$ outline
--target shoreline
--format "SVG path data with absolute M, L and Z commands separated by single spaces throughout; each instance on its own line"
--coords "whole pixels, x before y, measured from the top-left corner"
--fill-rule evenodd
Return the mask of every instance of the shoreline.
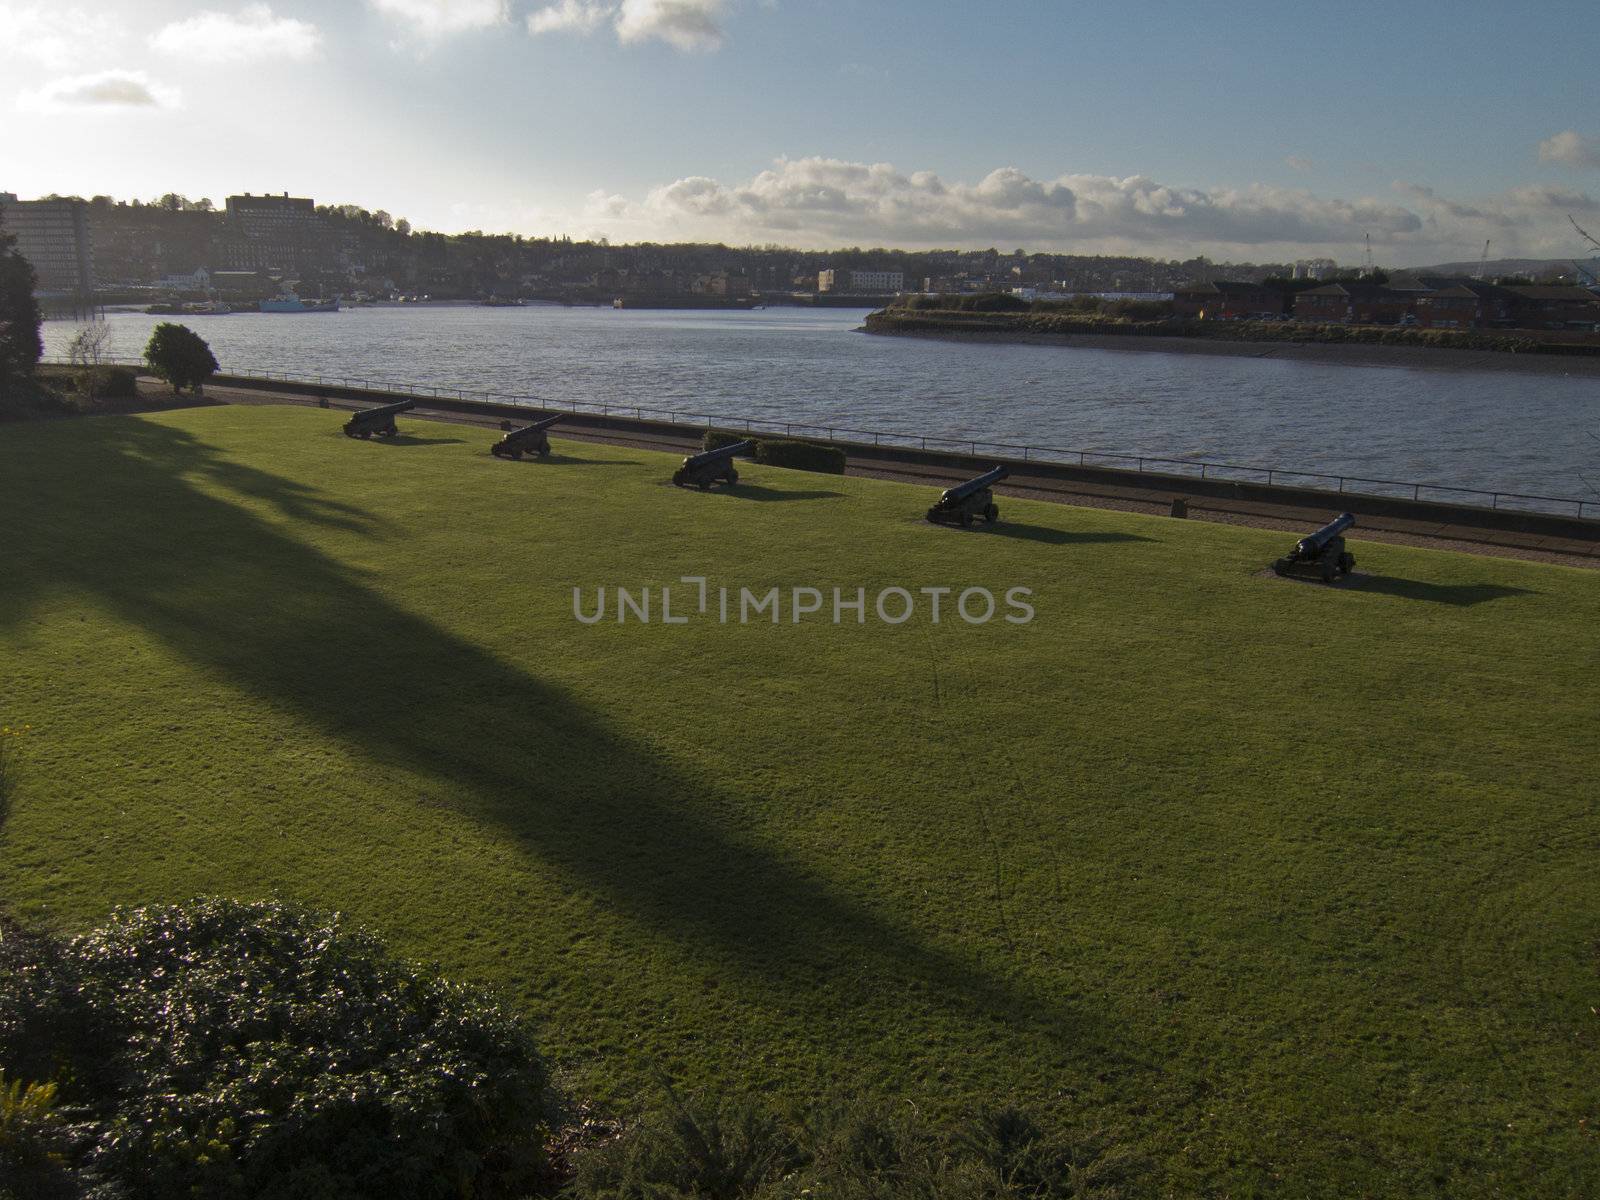
M 1519 354 L 1502 351 L 1371 344 L 1230 341 L 1184 337 L 1037 333 L 971 329 L 885 329 L 864 325 L 857 331 L 874 336 L 1046 346 L 1060 348 L 1252 358 L 1331 365 L 1600 378 L 1600 357 Z

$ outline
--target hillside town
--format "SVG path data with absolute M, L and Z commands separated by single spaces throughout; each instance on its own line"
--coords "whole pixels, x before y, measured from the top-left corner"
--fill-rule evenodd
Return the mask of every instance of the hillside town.
M 1200 255 L 1186 260 L 985 250 L 801 249 L 692 243 L 619 245 L 560 237 L 418 231 L 391 214 L 280 193 L 229 195 L 221 206 L 171 193 L 151 202 L 53 196 L 27 201 L 0 191 L 0 217 L 32 264 L 46 306 L 77 311 L 110 304 L 143 304 L 167 310 L 245 311 L 286 294 L 333 297 L 348 303 L 420 300 L 512 304 L 533 301 L 648 307 L 748 307 L 779 304 L 870 306 L 908 292 L 951 294 L 1003 292 L 1031 301 L 1091 298 L 1166 303 L 1174 316 L 1202 319 L 1275 319 L 1459 329 L 1518 328 L 1586 334 L 1600 330 L 1600 297 L 1594 274 L 1576 263 L 1549 269 L 1539 278 L 1343 269 L 1328 257 L 1277 263 L 1218 263 Z

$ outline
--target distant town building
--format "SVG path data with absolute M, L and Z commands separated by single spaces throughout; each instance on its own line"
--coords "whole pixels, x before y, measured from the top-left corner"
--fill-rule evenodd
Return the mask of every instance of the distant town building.
M 18 252 L 33 266 L 39 293 L 82 296 L 92 296 L 95 286 L 92 243 L 87 220 L 87 205 L 83 200 L 69 199 L 22 202 L 10 193 L 0 193 L 0 218 L 6 230 L 16 236 Z
M 1176 316 L 1203 319 L 1235 319 L 1258 315 L 1282 316 L 1287 310 L 1287 294 L 1279 289 L 1249 282 L 1215 281 L 1176 289 L 1173 295 L 1174 311 Z
M 211 284 L 210 273 L 202 266 L 189 273 L 169 274 L 160 279 L 158 286 L 172 291 L 202 293 L 210 290 Z
M 223 267 L 231 269 L 278 268 L 300 270 L 325 265 L 330 256 L 327 227 L 311 198 L 292 197 L 288 194 L 259 196 L 247 194 L 226 197 L 225 206 L 227 233 L 219 247 Z
M 842 292 L 881 295 L 901 292 L 904 288 L 904 273 L 900 271 L 851 270 L 830 270 L 819 270 L 817 288 L 818 292 Z

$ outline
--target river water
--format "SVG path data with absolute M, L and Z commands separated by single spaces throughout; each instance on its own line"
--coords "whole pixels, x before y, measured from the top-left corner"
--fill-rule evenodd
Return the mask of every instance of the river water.
M 625 310 L 541 307 L 383 306 L 307 315 L 247 314 L 182 319 L 210 343 L 224 370 L 337 376 L 593 403 L 691 411 L 719 418 L 748 417 L 767 427 L 788 422 L 1215 462 L 1600 501 L 1600 382 L 1595 377 L 1407 369 L 1215 356 L 868 336 L 857 332 L 865 311 L 777 308 L 746 312 Z M 137 312 L 110 313 L 111 355 L 136 359 L 158 318 Z M 63 356 L 75 324 L 46 322 L 47 355 Z

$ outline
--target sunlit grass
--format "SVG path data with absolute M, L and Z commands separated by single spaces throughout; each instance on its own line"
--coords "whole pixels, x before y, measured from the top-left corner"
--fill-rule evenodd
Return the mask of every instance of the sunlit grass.
M 1174 1193 L 1581 1195 L 1600 1189 L 1600 987 L 1596 714 L 1600 585 L 1578 570 L 1356 542 L 1361 586 L 1337 591 L 1260 576 L 1292 537 L 1007 499 L 996 530 L 937 529 L 921 521 L 933 489 L 748 466 L 727 495 L 670 488 L 670 456 L 559 441 L 552 462 L 500 462 L 480 430 L 405 421 L 398 445 L 348 441 L 336 413 L 290 408 L 218 408 L 5 428 L 0 437 L 0 725 L 34 727 L 12 747 L 13 798 L 0 837 L 0 900 L 71 929 L 99 922 L 112 904 L 269 893 L 348 912 L 408 952 L 500 989 L 543 1022 L 542 1040 L 578 1091 L 627 1107 L 658 1070 L 694 1087 L 899 1094 L 935 1112 L 1005 1097 L 1071 1121 L 1106 1125 L 1157 1157 Z M 1034 622 L 857 624 L 578 624 L 571 588 L 674 586 L 688 574 L 734 588 L 1031 587 Z

